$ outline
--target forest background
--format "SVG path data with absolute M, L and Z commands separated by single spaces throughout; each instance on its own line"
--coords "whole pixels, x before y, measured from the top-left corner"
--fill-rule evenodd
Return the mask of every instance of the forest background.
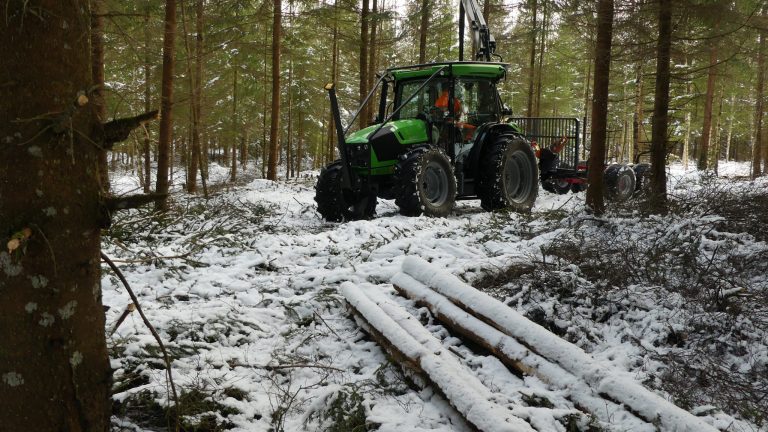
M 215 1 L 195 0 L 176 4 L 173 116 L 172 166 L 186 166 L 187 178 L 177 181 L 193 192 L 198 184 L 196 154 L 207 156 L 200 158 L 203 175 L 210 160 L 230 167 L 232 181 L 253 161 L 256 175 L 273 179 L 299 176 L 302 171 L 320 168 L 336 158 L 330 111 L 323 84 L 336 81 L 344 118 L 349 119 L 374 83 L 376 73 L 395 65 L 458 59 L 458 1 L 452 0 Z M 764 64 L 760 28 L 765 28 L 764 1 L 733 1 L 681 1 L 673 3 L 669 135 L 667 148 L 671 158 L 697 161 L 699 168 L 717 169 L 718 159 L 753 160 L 754 141 L 766 142 L 761 135 Z M 588 149 L 596 25 L 595 2 L 539 0 L 515 1 L 490 0 L 480 2 L 503 60 L 511 65 L 501 91 L 503 99 L 516 115 L 539 117 L 565 116 L 581 119 Z M 615 6 L 607 132 L 608 160 L 629 162 L 648 157 L 654 96 L 658 3 L 645 1 L 619 1 Z M 165 2 L 154 0 L 131 2 L 104 0 L 102 12 L 107 118 L 127 117 L 160 106 Z M 139 171 L 146 191 L 151 190 L 150 165 L 157 157 L 156 132 L 150 128 L 140 132 L 110 155 L 113 169 L 120 163 Z M 369 122 L 373 113 L 364 111 L 362 121 Z M 757 160 L 768 157 L 758 146 Z M 275 83 L 280 98 L 273 97 Z

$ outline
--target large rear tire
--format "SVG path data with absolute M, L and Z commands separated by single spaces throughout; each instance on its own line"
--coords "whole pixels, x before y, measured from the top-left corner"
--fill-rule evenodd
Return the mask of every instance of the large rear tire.
M 539 173 L 535 155 L 529 144 L 524 138 L 517 136 L 504 135 L 497 138 L 489 148 L 485 149 L 480 161 L 477 192 L 483 209 L 490 211 L 508 208 L 520 212 L 529 212 L 533 206 L 538 193 L 538 185 Z
M 335 161 L 321 171 L 316 187 L 315 201 L 317 202 L 317 210 L 324 219 L 331 222 L 338 222 L 365 219 L 372 219 L 375 215 L 375 210 L 377 203 L 376 195 L 371 194 L 370 196 L 351 200 L 345 196 L 341 186 L 342 180 L 341 161 Z
M 399 161 L 395 168 L 395 181 L 398 192 L 394 203 L 400 208 L 400 213 L 406 216 L 417 216 L 422 214 L 433 217 L 444 217 L 449 215 L 454 206 L 457 187 L 456 180 L 450 160 L 443 152 L 436 148 L 420 148 L 405 154 L 403 159 Z
M 612 164 L 606 168 L 604 175 L 605 193 L 607 198 L 611 201 L 619 203 L 624 202 L 631 198 L 635 191 L 635 174 L 633 170 L 626 165 L 620 164 Z

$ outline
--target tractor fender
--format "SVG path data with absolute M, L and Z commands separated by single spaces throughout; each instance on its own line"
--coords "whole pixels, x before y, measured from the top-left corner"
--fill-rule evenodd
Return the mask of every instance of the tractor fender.
M 525 139 L 524 135 L 520 134 L 518 130 L 510 124 L 504 123 L 491 122 L 482 125 L 477 129 L 475 140 L 471 149 L 463 172 L 469 177 L 475 178 L 478 172 L 480 161 L 483 154 L 488 143 L 494 142 L 497 137 L 503 135 L 510 135 L 520 137 Z

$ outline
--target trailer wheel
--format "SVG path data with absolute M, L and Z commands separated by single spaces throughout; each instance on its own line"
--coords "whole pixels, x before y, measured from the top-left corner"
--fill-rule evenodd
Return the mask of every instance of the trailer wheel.
M 456 180 L 450 160 L 443 152 L 436 148 L 420 148 L 405 154 L 395 167 L 395 181 L 398 192 L 394 203 L 400 208 L 400 213 L 406 216 L 417 216 L 422 214 L 433 217 L 444 217 L 449 215 L 454 205 L 457 188 Z
M 375 195 L 361 198 L 356 200 L 352 200 L 345 196 L 341 186 L 342 182 L 341 161 L 335 161 L 321 171 L 316 187 L 316 191 L 315 200 L 317 204 L 317 211 L 326 221 L 336 222 L 365 219 L 370 219 L 374 217 L 377 200 Z
M 635 175 L 633 170 L 628 166 L 621 164 L 612 164 L 605 169 L 604 176 L 604 180 L 606 197 L 611 201 L 619 203 L 628 200 L 633 194 L 635 190 Z
M 650 190 L 650 184 L 651 168 L 650 164 L 646 163 L 641 163 L 633 166 L 635 177 L 635 193 L 642 195 L 647 194 Z
M 539 173 L 536 158 L 530 145 L 525 139 L 515 136 L 504 135 L 498 138 L 484 153 L 480 162 L 479 168 L 477 193 L 481 200 L 481 207 L 487 211 L 492 211 L 507 208 L 520 212 L 529 212 L 533 206 L 538 193 L 538 183 Z
M 543 189 L 549 192 L 558 194 L 560 195 L 568 193 L 571 189 L 571 184 L 563 179 L 546 179 L 541 182 Z

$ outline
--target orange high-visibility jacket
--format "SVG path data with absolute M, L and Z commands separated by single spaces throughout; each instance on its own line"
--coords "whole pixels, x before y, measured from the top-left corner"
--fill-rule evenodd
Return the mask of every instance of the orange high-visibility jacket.
M 449 94 L 448 90 L 443 90 L 441 94 L 435 102 L 435 107 L 440 108 L 446 110 L 448 109 L 448 104 Z M 454 113 L 459 114 L 461 106 L 458 98 L 454 98 Z

